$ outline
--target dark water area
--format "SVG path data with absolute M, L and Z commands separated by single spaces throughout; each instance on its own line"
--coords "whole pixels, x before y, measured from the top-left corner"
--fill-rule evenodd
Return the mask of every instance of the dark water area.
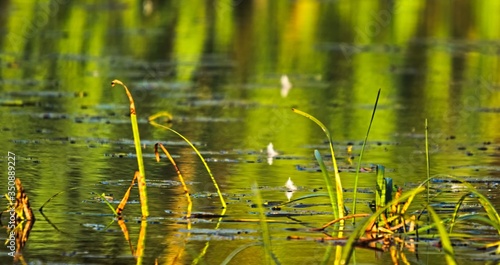
M 208 264 L 220 264 L 237 249 L 247 245 L 229 264 L 264 264 L 258 209 L 254 207 L 257 187 L 263 202 L 287 201 L 285 183 L 290 178 L 298 188 L 291 199 L 327 192 L 313 152 L 316 148 L 330 162 L 327 138 L 316 124 L 292 112 L 293 107 L 314 115 L 330 129 L 345 191 L 346 205 L 351 209 L 355 171 L 379 87 L 381 94 L 363 159 L 359 182 L 358 212 L 372 213 L 367 204 L 374 199 L 375 165 L 385 165 L 386 175 L 404 190 L 411 190 L 426 179 L 424 123 L 428 118 L 430 167 L 430 176 L 442 176 L 432 183 L 433 204 L 443 219 L 451 216 L 450 210 L 466 192 L 462 184 L 445 181 L 444 174 L 467 179 L 499 209 L 500 157 L 500 15 L 500 1 L 396 0 L 304 0 L 250 1 L 246 0 L 136 1 L 0 1 L 0 94 L 1 194 L 7 193 L 8 151 L 16 155 L 15 171 L 29 196 L 36 220 L 23 253 L 26 264 L 136 264 L 128 243 L 109 209 L 97 195 L 110 195 L 112 205 L 117 206 L 128 187 L 137 168 L 127 97 L 121 87 L 111 87 L 111 81 L 118 78 L 129 87 L 135 100 L 146 171 L 150 209 L 143 264 Z M 273 251 L 283 264 L 320 264 L 330 244 L 317 240 L 326 234 L 305 230 L 333 220 L 328 197 L 316 197 L 276 209 L 266 208 Z M 184 218 L 187 204 L 174 167 L 164 157 L 160 163 L 155 162 L 154 144 L 161 141 L 172 154 L 190 189 L 194 212 L 220 215 L 220 203 L 207 171 L 193 149 L 174 133 L 149 125 L 147 117 L 163 110 L 173 115 L 171 128 L 185 135 L 201 150 L 229 205 L 225 217 L 193 218 L 190 223 Z M 401 249 L 408 264 L 447 264 L 443 253 L 436 245 L 436 237 L 419 242 L 417 250 Z M 499 257 L 476 249 L 481 246 L 464 236 L 454 241 L 457 259 L 464 264 L 495 264 Z M 141 217 L 138 191 L 134 188 L 123 215 L 135 248 L 138 241 Z M 500 241 L 495 228 L 462 224 L 454 232 L 485 239 L 480 244 Z M 390 253 L 359 248 L 355 255 L 356 264 L 393 264 Z M 0 264 L 13 264 L 7 248 L 0 247 Z M 472 197 L 464 202 L 472 207 L 469 212 L 485 212 Z M 419 194 L 410 212 L 421 210 L 426 198 Z M 52 195 L 65 190 L 44 208 L 45 219 L 38 210 Z M 7 240 L 6 218 L 3 214 L 0 241 Z M 271 142 L 277 154 L 269 159 L 267 149 Z M 289 240 L 289 236 L 304 236 L 306 240 Z M 348 223 L 347 232 L 355 229 Z M 352 155 L 346 150 L 352 144 Z

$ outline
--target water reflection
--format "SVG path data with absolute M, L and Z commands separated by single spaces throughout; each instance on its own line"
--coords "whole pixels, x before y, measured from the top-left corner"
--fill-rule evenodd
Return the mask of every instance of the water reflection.
M 133 154 L 127 102 L 122 92 L 109 88 L 109 81 L 119 78 L 128 84 L 136 100 L 147 169 L 150 181 L 176 180 L 176 174 L 169 165 L 155 162 L 151 143 L 171 143 L 170 151 L 193 190 L 195 211 L 214 211 L 218 206 L 211 183 L 197 157 L 173 135 L 149 126 L 144 118 L 162 110 L 173 114 L 173 127 L 195 142 L 206 155 L 224 193 L 234 201 L 227 213 L 239 218 L 256 217 L 246 200 L 252 200 L 248 187 L 255 181 L 264 189 L 261 193 L 264 200 L 283 200 L 282 185 L 291 177 L 300 189 L 293 196 L 304 196 L 323 186 L 321 174 L 297 170 L 297 165 L 315 168 L 311 150 L 318 149 L 325 155 L 329 152 L 323 134 L 311 122 L 292 113 L 289 108 L 296 107 L 313 114 L 330 128 L 341 159 L 359 154 L 378 88 L 382 88 L 382 94 L 362 166 L 369 169 L 374 164 L 384 164 L 395 183 L 411 185 L 425 179 L 423 120 L 429 118 L 432 174 L 442 173 L 475 177 L 499 177 L 499 80 L 500 17 L 487 15 L 500 13 L 500 4 L 495 0 L 475 1 L 346 1 L 264 1 L 198 0 L 188 5 L 180 1 L 73 2 L 60 0 L 26 2 L 10 0 L 0 2 L 0 93 L 1 145 L 19 155 L 18 171 L 35 209 L 58 191 L 70 190 L 52 203 L 49 215 L 52 222 L 71 236 L 58 232 L 48 223 L 36 222 L 25 251 L 25 259 L 51 262 L 114 263 L 109 257 L 131 264 L 135 263 L 117 225 L 100 233 L 81 224 L 108 224 L 106 205 L 88 202 L 94 192 L 120 194 L 124 192 L 123 182 L 129 182 L 136 168 L 134 157 L 126 155 L 108 156 L 104 154 Z M 144 262 L 173 260 L 179 252 L 172 245 L 187 246 L 180 262 L 189 263 L 199 255 L 207 239 L 198 237 L 184 242 L 182 215 L 186 204 L 180 186 L 164 184 L 150 188 L 151 215 L 159 220 L 149 226 Z M 298 224 L 271 224 L 277 254 L 284 263 L 322 261 L 324 245 L 287 242 L 285 229 Z M 224 240 L 211 242 L 205 261 L 209 264 L 222 262 L 237 244 Z M 137 205 L 131 204 L 127 211 L 130 233 L 137 238 L 140 227 L 134 218 L 141 214 Z M 261 255 L 260 247 L 249 247 L 234 261 L 257 264 L 261 261 L 250 258 Z M 349 162 L 342 162 L 344 187 L 354 186 Z M 271 142 L 279 149 L 280 155 L 267 162 L 266 146 Z M 373 173 L 366 172 L 359 188 L 373 188 Z M 358 260 L 372 260 L 372 252 L 359 253 Z M 313 221 L 319 224 L 330 220 L 326 213 Z M 214 225 L 199 219 L 199 227 L 213 229 Z M 242 224 L 227 223 L 221 226 L 242 230 Z M 302 253 L 302 257 L 285 258 L 292 250 Z M 244 228 L 259 230 L 258 225 L 245 224 Z M 260 235 L 252 234 L 244 240 L 255 240 Z M 407 254 L 407 259 L 417 262 L 417 256 Z M 500 203 L 496 196 L 490 195 L 492 202 Z M 352 144 L 352 154 L 344 151 Z M 12 261 L 3 255 L 1 261 Z

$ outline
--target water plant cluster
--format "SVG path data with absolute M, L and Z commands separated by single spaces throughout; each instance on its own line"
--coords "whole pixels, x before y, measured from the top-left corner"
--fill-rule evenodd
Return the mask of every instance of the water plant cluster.
M 357 200 L 358 180 L 363 154 L 375 115 L 380 94 L 379 89 L 375 102 L 371 118 L 359 157 L 355 178 L 352 208 L 345 205 L 344 192 L 335 154 L 331 133 L 323 123 L 312 115 L 297 109 L 291 109 L 295 113 L 311 120 L 323 130 L 328 140 L 333 169 L 332 177 L 319 150 L 314 150 L 314 156 L 321 170 L 328 195 L 333 220 L 325 224 L 309 230 L 322 232 L 328 236 L 321 239 L 326 242 L 331 242 L 326 249 L 322 264 L 348 264 L 354 259 L 357 248 L 367 248 L 390 252 L 394 264 L 408 263 L 402 249 L 415 249 L 420 240 L 431 238 L 439 238 L 439 246 L 443 251 L 447 264 L 458 264 L 453 245 L 454 228 L 458 223 L 465 222 L 491 226 L 500 236 L 500 216 L 490 200 L 478 191 L 469 183 L 459 178 L 451 176 L 430 177 L 427 131 L 427 121 L 425 121 L 426 143 L 427 179 L 411 190 L 404 191 L 394 183 L 392 179 L 385 176 L 385 169 L 383 165 L 377 165 L 376 191 L 371 206 L 373 213 L 359 213 L 357 209 Z M 138 170 L 133 175 L 131 183 L 117 207 L 113 207 L 102 193 L 102 201 L 108 205 L 123 233 L 137 264 L 143 264 L 149 213 L 146 174 L 143 158 L 135 105 L 132 95 L 126 85 L 117 79 L 110 84 L 123 86 L 130 103 L 130 116 L 138 166 Z M 467 189 L 467 193 L 458 199 L 450 218 L 442 219 L 430 203 L 429 184 L 436 178 L 442 179 L 446 178 L 454 182 L 460 183 Z M 279 256 L 273 251 L 272 238 L 266 215 L 267 206 L 263 200 L 256 182 L 252 188 L 259 219 L 261 240 L 239 247 L 226 257 L 222 264 L 227 264 L 244 249 L 257 246 L 262 247 L 266 264 L 281 264 Z M 206 169 L 216 191 L 221 205 L 221 212 L 212 216 L 218 218 L 215 229 L 219 229 L 228 207 L 216 179 L 199 150 L 193 145 L 191 141 L 175 130 L 156 121 L 160 118 L 173 119 L 168 112 L 161 112 L 149 117 L 149 123 L 159 129 L 171 131 L 188 143 L 198 156 Z M 133 244 L 122 215 L 130 196 L 131 191 L 137 184 L 139 192 L 142 217 L 137 244 Z M 162 154 L 168 159 L 176 172 L 187 203 L 185 217 L 188 231 L 192 229 L 193 201 L 188 187 L 179 168 L 166 146 L 161 143 L 156 143 L 154 149 L 156 160 L 160 161 Z M 16 213 L 19 209 L 18 224 L 13 232 L 17 233 L 24 242 L 16 252 L 21 253 L 22 247 L 26 241 L 34 219 L 25 194 L 19 181 L 19 196 L 26 199 L 16 200 Z M 477 213 L 460 213 L 461 206 L 465 199 L 472 197 L 476 199 L 485 211 Z M 489 243 L 477 247 L 483 251 L 499 257 L 500 253 L 500 241 Z M 210 246 L 209 241 L 192 263 L 196 264 L 202 261 Z M 415 205 L 414 200 L 419 194 L 426 197 L 426 205 Z M 39 209 L 44 216 L 43 209 L 59 192 L 52 197 Z M 302 240 L 300 236 L 289 235 L 288 240 Z M 306 200 L 316 196 L 305 196 L 292 201 Z M 183 255 L 183 251 L 179 251 L 173 263 Z M 347 222 L 351 222 L 351 230 L 346 229 Z M 421 210 L 410 212 L 410 207 Z

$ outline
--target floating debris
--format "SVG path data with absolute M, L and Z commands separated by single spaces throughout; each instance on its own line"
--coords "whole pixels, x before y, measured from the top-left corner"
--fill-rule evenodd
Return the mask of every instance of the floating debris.
M 282 75 L 280 80 L 281 82 L 281 95 L 284 99 L 285 98 L 289 95 L 288 94 L 292 87 L 292 85 L 287 75 Z
M 272 165 L 273 163 L 273 158 L 277 156 L 278 156 L 278 152 L 275 151 L 272 143 L 269 143 L 268 147 L 267 145 L 267 161 L 269 165 Z

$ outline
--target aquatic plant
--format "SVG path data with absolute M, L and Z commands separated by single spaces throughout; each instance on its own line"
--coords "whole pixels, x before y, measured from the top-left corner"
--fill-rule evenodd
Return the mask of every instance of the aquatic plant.
M 307 113 L 294 108 L 291 110 L 298 114 L 310 119 L 318 125 L 325 133 L 327 137 L 329 144 L 331 154 L 332 158 L 332 162 L 334 170 L 335 187 L 332 183 L 325 166 L 322 160 L 321 156 L 317 150 L 315 150 L 315 156 L 319 163 L 323 173 L 327 187 L 334 214 L 335 219 L 344 217 L 344 207 L 343 192 L 342 185 L 335 156 L 331 135 L 329 131 L 323 123 L 313 116 Z
M 160 160 L 160 156 L 158 151 L 158 147 L 162 148 L 161 149 L 167 157 L 174 167 L 178 176 L 184 191 L 184 193 L 188 202 L 186 217 L 189 218 L 191 217 L 192 205 L 192 201 L 190 196 L 189 191 L 182 175 L 173 158 L 164 146 L 164 145 L 160 143 L 156 143 L 155 146 L 155 154 L 157 162 L 161 161 Z
M 190 145 L 190 146 L 195 152 L 197 154 L 204 165 L 210 177 L 218 195 L 223 208 L 227 208 L 227 205 L 220 190 L 219 186 L 209 167 L 204 158 L 199 151 L 193 144 L 192 142 L 180 133 L 173 129 L 163 125 L 159 124 L 155 121 L 158 118 L 163 116 L 167 116 L 171 117 L 171 115 L 165 112 L 161 112 L 150 116 L 148 119 L 150 124 L 156 127 L 168 130 L 174 133 L 180 137 L 187 143 Z
M 117 84 L 122 86 L 124 88 L 130 103 L 130 118 L 132 127 L 134 143 L 135 147 L 138 166 L 139 170 L 138 183 L 139 191 L 141 206 L 142 217 L 148 217 L 149 213 L 147 200 L 148 200 L 147 194 L 146 177 L 145 171 L 142 154 L 142 149 L 141 145 L 138 125 L 135 104 L 133 98 L 129 90 L 126 85 L 119 80 L 115 79 L 110 83 L 113 87 Z
M 429 206 L 427 206 L 427 209 L 431 216 L 438 231 L 439 236 L 443 250 L 444 251 L 446 260 L 448 265 L 452 265 L 457 264 L 455 258 L 454 250 L 447 231 L 441 219 L 433 209 Z
M 277 265 L 281 264 L 278 259 L 274 254 L 272 248 L 271 236 L 267 222 L 266 217 L 265 210 L 263 206 L 262 199 L 257 183 L 253 183 L 252 190 L 254 194 L 256 204 L 259 211 L 259 222 L 261 229 L 262 244 L 264 248 L 265 253 L 264 257 L 265 257 L 266 264 L 271 264 L 271 260 Z
M 348 238 L 343 251 L 341 260 L 340 264 L 348 264 L 354 250 L 354 248 L 361 237 L 367 230 L 371 230 L 371 228 L 378 218 L 388 209 L 393 205 L 397 205 L 404 200 L 408 199 L 407 203 L 412 201 L 415 196 L 426 189 L 422 187 L 419 187 L 415 189 L 404 194 L 399 197 L 394 199 L 385 205 L 385 206 L 378 209 L 369 217 L 359 224 Z
M 353 195 L 352 213 L 356 215 L 357 209 L 357 193 L 359 174 L 361 167 L 361 163 L 364 152 L 368 138 L 370 131 L 374 118 L 377 107 L 381 89 L 379 89 L 377 95 L 369 124 L 366 135 L 364 139 L 361 151 L 359 156 L 358 163 L 356 170 Z M 355 223 L 355 218 L 353 218 L 353 223 Z

